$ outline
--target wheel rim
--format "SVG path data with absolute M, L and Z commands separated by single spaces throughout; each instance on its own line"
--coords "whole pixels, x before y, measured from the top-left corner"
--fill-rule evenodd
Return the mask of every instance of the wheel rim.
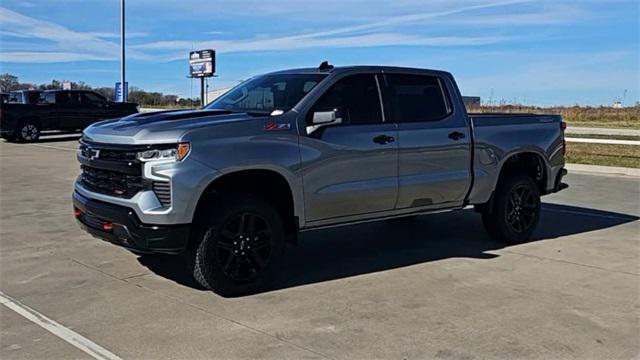
M 266 267 L 272 252 L 272 232 L 267 220 L 256 214 L 244 212 L 231 217 L 222 227 L 215 245 L 216 260 L 219 267 L 226 276 L 234 280 L 250 280 L 258 276 Z
M 21 135 L 23 139 L 28 140 L 33 140 L 37 139 L 38 135 L 38 131 L 37 127 L 31 124 L 26 124 L 21 130 Z
M 538 205 L 538 201 L 531 188 L 525 185 L 520 185 L 515 187 L 514 187 L 509 195 L 507 207 L 506 218 L 511 230 L 517 233 L 523 233 L 529 230 L 532 226 L 535 220 Z

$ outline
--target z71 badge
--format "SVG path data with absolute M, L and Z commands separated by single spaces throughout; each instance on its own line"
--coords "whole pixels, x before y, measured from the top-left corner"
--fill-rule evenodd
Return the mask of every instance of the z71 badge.
M 265 124 L 264 129 L 266 131 L 286 131 L 291 129 L 291 123 L 269 123 Z

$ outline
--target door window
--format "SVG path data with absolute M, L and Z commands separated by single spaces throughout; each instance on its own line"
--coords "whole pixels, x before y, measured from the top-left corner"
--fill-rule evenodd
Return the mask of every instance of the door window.
M 371 124 L 382 123 L 382 118 L 379 94 L 377 85 L 373 74 L 359 74 L 345 77 L 334 84 L 325 92 L 315 104 L 309 113 L 308 121 L 310 122 L 314 112 L 336 110 L 342 114 L 342 124 L 351 125 Z
M 103 105 L 105 101 L 99 96 L 95 94 L 91 93 L 82 93 L 82 98 L 81 96 L 82 103 L 83 105 L 92 106 L 98 106 Z
M 442 82 L 438 77 L 430 76 L 395 74 L 387 74 L 386 77 L 388 84 L 390 104 L 390 111 L 393 121 L 398 122 L 417 122 L 438 121 L 448 116 L 451 112 L 445 90 L 442 86 Z
M 61 105 L 72 106 L 78 105 L 80 104 L 79 93 L 75 92 L 61 92 L 56 94 L 56 103 Z

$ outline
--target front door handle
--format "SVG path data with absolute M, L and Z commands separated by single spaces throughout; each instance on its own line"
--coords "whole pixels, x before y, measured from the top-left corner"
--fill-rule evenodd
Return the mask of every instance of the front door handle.
M 394 137 L 389 136 L 385 135 L 380 135 L 373 138 L 373 142 L 378 144 L 382 145 L 394 142 L 395 141 Z
M 454 131 L 448 135 L 449 138 L 456 141 L 461 139 L 465 138 L 466 135 L 463 133 L 456 131 Z

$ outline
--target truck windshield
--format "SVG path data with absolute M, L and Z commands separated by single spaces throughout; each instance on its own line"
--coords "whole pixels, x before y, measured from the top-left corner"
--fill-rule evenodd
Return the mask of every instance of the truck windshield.
M 294 107 L 303 97 L 321 81 L 327 76 L 324 74 L 276 74 L 259 76 L 248 80 L 242 83 L 209 104 L 204 108 L 209 109 L 217 109 L 241 112 L 261 112 L 269 113 L 275 110 L 287 111 Z

